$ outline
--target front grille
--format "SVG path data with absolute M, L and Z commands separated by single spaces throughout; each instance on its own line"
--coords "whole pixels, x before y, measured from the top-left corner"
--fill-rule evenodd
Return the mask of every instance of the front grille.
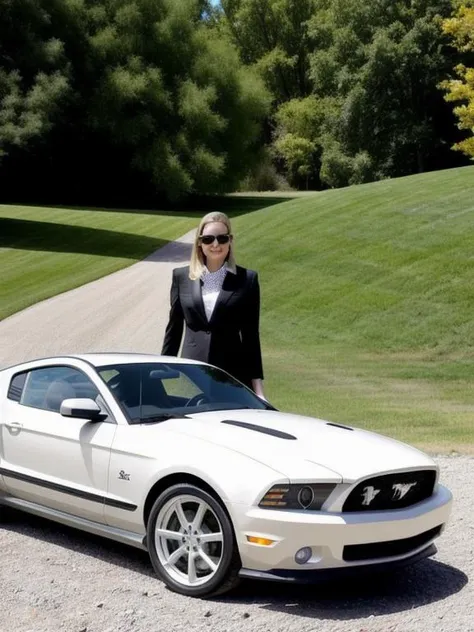
M 385 510 L 392 510 L 411 506 L 432 496 L 437 473 L 433 470 L 414 471 L 395 474 L 384 475 L 367 479 L 357 485 L 347 498 L 343 506 L 343 512 L 355 512 Z
M 358 561 L 392 557 L 407 554 L 423 546 L 439 535 L 442 528 L 442 524 L 436 527 L 413 537 L 397 540 L 357 545 L 348 545 L 344 547 L 343 554 L 344 561 Z

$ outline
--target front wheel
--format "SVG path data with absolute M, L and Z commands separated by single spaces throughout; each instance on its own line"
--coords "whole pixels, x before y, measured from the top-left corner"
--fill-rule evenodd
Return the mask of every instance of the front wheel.
M 164 491 L 156 500 L 151 511 L 147 527 L 147 538 L 149 553 L 155 572 L 169 588 L 176 592 L 189 596 L 202 597 L 216 596 L 233 588 L 239 583 L 238 574 L 241 564 L 230 519 L 220 503 L 210 494 L 198 487 L 190 484 L 177 484 Z
M 7 522 L 9 518 L 9 508 L 6 506 L 0 503 L 0 523 L 5 522 Z

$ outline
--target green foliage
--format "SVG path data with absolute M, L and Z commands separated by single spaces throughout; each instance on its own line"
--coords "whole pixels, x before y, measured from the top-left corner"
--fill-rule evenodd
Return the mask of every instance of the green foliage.
M 32 139 L 46 136 L 53 126 L 58 110 L 70 93 L 69 70 L 62 42 L 54 36 L 54 30 L 51 25 L 51 17 L 46 8 L 54 2 L 47 2 L 43 8 L 33 0 L 0 0 L 0 159 L 6 156 L 12 147 L 26 147 Z
M 65 201 L 89 191 L 89 203 L 101 190 L 103 203 L 134 203 L 135 195 L 150 203 L 158 195 L 175 199 L 191 193 L 219 193 L 237 188 L 245 174 L 256 174 L 262 146 L 267 146 L 276 166 L 292 186 L 317 188 L 340 186 L 460 164 L 462 158 L 448 149 L 462 137 L 451 123 L 452 112 L 437 86 L 462 58 L 448 45 L 448 34 L 461 38 L 459 46 L 465 50 L 470 22 L 459 30 L 455 20 L 444 34 L 439 25 L 451 12 L 450 0 L 365 0 L 224 0 L 216 7 L 207 0 L 0 0 L 0 155 L 4 194 L 15 195 L 25 177 L 30 181 L 29 191 L 42 192 L 52 201 Z M 450 98 L 463 102 L 455 111 L 462 128 L 471 129 L 469 64 L 460 65 Z M 468 149 L 473 142 L 469 137 L 462 146 Z
M 273 156 L 267 147 L 263 147 L 258 153 L 256 165 L 251 169 L 239 184 L 238 190 L 243 192 L 256 191 L 288 191 L 292 190 L 291 186 L 282 174 L 278 172 L 272 158 Z
M 323 150 L 321 180 L 333 186 L 334 179 L 345 184 L 421 171 L 428 167 L 430 157 L 443 142 L 438 125 L 443 113 L 443 107 L 436 93 L 436 86 L 450 62 L 445 49 L 443 36 L 439 31 L 439 16 L 446 15 L 449 10 L 449 0 L 422 1 L 413 3 L 389 0 L 369 0 L 363 3 L 352 0 L 318 0 L 318 11 L 310 22 L 310 34 L 314 39 L 316 50 L 311 56 L 311 75 L 317 95 L 338 97 L 342 102 L 339 123 L 333 130 Z
M 321 156 L 325 140 L 338 122 L 340 111 L 340 102 L 337 97 L 321 97 L 310 96 L 302 99 L 293 99 L 281 105 L 275 113 L 276 128 L 273 149 L 276 156 L 282 160 L 291 183 L 297 186 L 304 182 L 308 187 L 308 180 L 312 173 L 321 169 Z
M 3 38 L 1 52 L 7 46 L 12 68 L 0 68 L 0 150 L 7 142 L 22 146 L 33 134 L 39 138 L 37 166 L 31 153 L 32 168 L 48 163 L 61 172 L 61 181 L 73 177 L 74 164 L 86 175 L 85 181 L 99 183 L 98 174 L 107 160 L 110 174 L 116 169 L 121 183 L 129 176 L 139 183 L 138 173 L 150 189 L 175 199 L 190 193 L 218 192 L 233 188 L 254 161 L 263 118 L 268 111 L 269 97 L 257 73 L 242 66 L 236 49 L 215 25 L 209 3 L 202 0 L 55 0 L 0 0 L 11 12 L 8 29 L 20 31 L 31 21 L 31 33 L 22 34 L 19 42 Z M 19 5 L 26 9 L 22 15 L 10 8 Z M 44 134 L 54 126 L 53 135 L 47 139 Z M 32 72 L 38 59 L 41 72 Z M 69 161 L 69 173 L 63 171 Z M 49 64 L 51 71 L 41 69 Z M 48 178 L 47 172 L 38 176 Z
M 248 65 L 255 65 L 264 78 L 267 85 L 278 102 L 282 102 L 291 98 L 306 96 L 311 92 L 311 86 L 308 80 L 308 54 L 310 49 L 306 24 L 313 13 L 315 4 L 315 0 L 222 0 L 224 27 L 238 47 L 243 61 Z
M 456 131 L 451 125 L 450 113 L 436 87 L 453 63 L 452 54 L 439 27 L 440 20 L 450 14 L 450 0 L 365 0 L 223 0 L 223 26 L 231 35 L 246 63 L 258 69 L 274 96 L 274 111 L 269 125 L 274 154 L 293 185 L 302 186 L 309 180 L 314 187 L 343 185 L 433 169 L 455 161 L 448 148 Z
M 226 190 L 242 177 L 243 165 L 252 162 L 252 148 L 259 130 L 259 122 L 266 112 L 267 100 L 263 87 L 251 72 L 243 73 L 235 50 L 218 32 L 201 21 L 201 3 L 191 0 L 176 3 L 171 0 L 106 0 L 103 4 L 106 13 L 97 17 L 92 29 L 91 42 L 98 56 L 105 62 L 93 108 L 95 123 L 100 130 L 108 130 L 111 139 L 128 147 L 132 155 L 132 164 L 149 175 L 157 190 L 163 190 L 172 198 L 188 193 Z M 245 135 L 239 134 L 243 127 Z
M 308 177 L 312 170 L 312 158 L 315 148 L 315 144 L 306 138 L 288 133 L 275 141 L 274 146 L 275 150 L 285 161 L 290 174 L 293 180 L 298 176 Z
M 462 141 L 455 144 L 453 148 L 462 152 L 468 156 L 474 159 L 474 68 L 467 67 L 463 64 L 458 64 L 455 69 L 458 78 L 444 81 L 440 85 L 447 93 L 444 98 L 449 102 L 462 102 L 454 108 L 454 112 L 458 119 L 458 127 L 463 130 L 468 130 L 471 134 Z M 452 38 L 454 46 L 461 51 L 470 53 L 474 51 L 474 1 L 467 0 L 463 3 L 455 2 L 457 8 L 454 17 L 444 20 L 442 26 L 443 32 Z

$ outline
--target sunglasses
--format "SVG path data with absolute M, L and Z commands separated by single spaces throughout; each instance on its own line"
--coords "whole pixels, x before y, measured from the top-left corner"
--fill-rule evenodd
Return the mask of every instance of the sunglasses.
M 229 243 L 230 239 L 231 239 L 231 235 L 227 234 L 220 234 L 218 235 L 202 235 L 198 238 L 202 244 L 209 245 L 213 244 L 216 239 L 219 245 L 223 245 Z

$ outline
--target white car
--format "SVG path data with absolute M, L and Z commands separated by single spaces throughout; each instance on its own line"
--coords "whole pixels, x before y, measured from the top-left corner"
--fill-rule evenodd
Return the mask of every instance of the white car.
M 157 575 L 174 591 L 191 596 L 211 596 L 231 589 L 241 577 L 306 582 L 346 573 L 383 569 L 415 561 L 436 552 L 433 542 L 445 528 L 453 501 L 450 492 L 438 482 L 438 468 L 432 459 L 416 449 L 377 434 L 318 419 L 280 412 L 221 370 L 203 363 L 154 355 L 105 353 L 55 357 L 31 361 L 0 371 L 0 514 L 13 507 L 147 550 Z

